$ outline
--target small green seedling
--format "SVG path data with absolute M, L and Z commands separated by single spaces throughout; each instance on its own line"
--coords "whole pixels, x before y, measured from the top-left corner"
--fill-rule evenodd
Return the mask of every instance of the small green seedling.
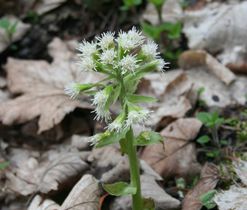
M 3 170 L 9 166 L 9 162 L 1 162 L 0 165 L 0 171 Z
M 163 32 L 167 33 L 167 35 L 168 39 L 172 40 L 177 39 L 179 39 L 181 35 L 182 29 L 182 25 L 180 22 L 174 23 L 168 23 L 170 22 L 163 23 L 157 26 L 154 26 L 150 24 L 143 22 L 142 25 L 143 32 L 148 36 L 153 39 L 157 41 L 160 39 L 162 31 Z
M 178 193 L 181 199 L 182 198 L 184 197 L 184 192 L 183 191 L 186 187 L 186 182 L 184 178 L 178 178 L 174 181 L 176 181 L 176 186 L 179 190 L 178 189 Z
M 1 18 L 3 19 L 0 19 L 0 28 L 2 28 L 5 32 L 6 36 L 8 40 L 6 41 L 11 42 L 13 37 L 13 36 L 16 31 L 16 29 L 18 22 L 16 21 L 13 23 L 9 20 L 5 18 Z
M 134 7 L 142 4 L 142 0 L 123 0 L 124 6 L 123 5 L 122 9 L 127 10 Z
M 214 197 L 217 192 L 216 190 L 211 190 L 209 191 L 204 194 L 199 197 L 201 198 L 199 198 L 203 206 L 204 206 L 208 209 L 213 209 L 216 205 L 216 204 L 213 200 Z
M 166 0 L 147 0 L 154 5 L 157 11 L 159 19 L 159 22 L 162 23 L 163 22 L 162 19 L 162 7 Z
M 218 129 L 221 124 L 223 124 L 224 120 L 224 118 L 219 117 L 218 113 L 216 112 L 211 113 L 205 112 L 200 112 L 195 116 L 209 129 L 212 135 L 212 139 L 215 145 L 219 148 L 220 148 L 221 142 L 219 139 L 218 133 Z M 205 144 L 209 142 L 210 137 L 208 136 L 202 136 L 196 141 L 201 144 Z

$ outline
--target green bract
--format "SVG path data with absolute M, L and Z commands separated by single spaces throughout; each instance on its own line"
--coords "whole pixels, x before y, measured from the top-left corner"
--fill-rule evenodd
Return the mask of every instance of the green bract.
M 99 120 L 103 120 L 108 124 L 104 133 L 94 135 L 89 142 L 96 147 L 101 147 L 119 142 L 123 154 L 128 154 L 130 164 L 131 184 L 120 182 L 102 186 L 111 194 L 116 196 L 131 194 L 133 198 L 133 210 L 153 209 L 153 202 L 145 202 L 141 195 L 141 190 L 139 170 L 139 163 L 137 158 L 136 149 L 137 146 L 143 146 L 160 142 L 162 139 L 158 133 L 151 131 L 145 131 L 135 137 L 133 133 L 132 126 L 136 124 L 144 125 L 149 118 L 151 112 L 140 105 L 140 104 L 157 101 L 153 97 L 138 95 L 135 93 L 140 80 L 148 73 L 154 71 L 162 71 L 166 64 L 164 60 L 159 56 L 158 45 L 152 41 L 145 38 L 136 28 L 132 28 L 129 32 L 119 32 L 118 36 L 110 32 L 104 33 L 96 38 L 93 42 L 82 41 L 78 46 L 80 62 L 79 63 L 82 71 L 95 71 L 106 76 L 102 81 L 96 83 L 82 84 L 72 83 L 64 91 L 74 99 L 82 92 L 93 95 L 92 104 L 95 108 L 95 119 Z M 121 103 L 121 110 L 113 121 L 110 110 L 112 105 L 118 101 Z

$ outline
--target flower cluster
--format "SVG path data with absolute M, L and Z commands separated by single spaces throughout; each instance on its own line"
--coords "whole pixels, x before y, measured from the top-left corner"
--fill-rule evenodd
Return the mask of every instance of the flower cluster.
M 92 105 L 95 107 L 96 120 L 104 120 L 109 123 L 107 127 L 109 132 L 121 132 L 122 130 L 130 128 L 134 124 L 144 124 L 150 115 L 149 111 L 142 108 L 134 102 L 127 98 L 128 95 L 134 94 L 138 83 L 143 75 L 154 70 L 159 71 L 163 71 L 167 64 L 160 56 L 157 44 L 151 40 L 147 39 L 143 34 L 134 27 L 130 31 L 126 32 L 121 31 L 116 35 L 110 32 L 104 33 L 91 42 L 84 41 L 78 45 L 79 57 L 79 64 L 82 71 L 93 71 L 106 75 L 106 79 L 96 85 L 84 86 L 74 83 L 67 87 L 65 91 L 72 98 L 76 98 L 80 92 L 90 89 L 93 96 Z M 115 120 L 111 122 L 110 106 L 119 99 L 123 110 Z M 96 142 L 95 137 L 93 142 Z

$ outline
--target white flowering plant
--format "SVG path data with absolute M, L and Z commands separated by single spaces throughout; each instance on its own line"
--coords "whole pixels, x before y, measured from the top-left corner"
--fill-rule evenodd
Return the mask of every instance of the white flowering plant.
M 91 42 L 83 41 L 78 48 L 79 52 L 80 64 L 82 71 L 94 71 L 105 75 L 105 77 L 101 82 L 86 84 L 73 83 L 65 89 L 66 93 L 70 95 L 74 100 L 81 92 L 93 95 L 92 104 L 95 108 L 95 120 L 103 120 L 108 124 L 104 133 L 94 135 L 91 139 L 91 144 L 97 147 L 101 147 L 115 143 L 119 143 L 123 154 L 127 154 L 129 159 L 131 180 L 130 184 L 123 182 L 119 182 L 112 184 L 104 184 L 103 187 L 109 193 L 117 196 L 131 194 L 133 210 L 140 210 L 147 209 L 145 206 L 147 202 L 141 195 L 141 187 L 140 180 L 139 163 L 136 150 L 137 146 L 144 146 L 150 144 L 156 143 L 162 140 L 161 136 L 157 133 L 152 131 L 147 131 L 141 132 L 138 136 L 134 136 L 133 131 L 133 125 L 138 124 L 144 125 L 145 121 L 147 121 L 150 115 L 150 111 L 140 106 L 139 104 L 156 101 L 153 97 L 139 95 L 135 93 L 138 85 L 143 76 L 152 71 L 163 71 L 167 64 L 160 56 L 158 50 L 158 45 L 152 41 L 145 38 L 134 26 L 130 31 L 126 32 L 120 31 L 117 36 L 110 32 L 104 33 L 100 36 L 96 37 L 95 41 Z M 113 120 L 112 119 L 110 108 L 118 100 L 121 105 L 121 110 L 117 117 Z

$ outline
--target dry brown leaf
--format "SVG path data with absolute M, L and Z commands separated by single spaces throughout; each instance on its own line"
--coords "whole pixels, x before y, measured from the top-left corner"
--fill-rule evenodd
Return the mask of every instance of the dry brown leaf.
M 21 93 L 22 95 L 14 99 L 1 104 L 0 105 L 0 120 L 3 124 L 10 125 L 14 123 L 23 123 L 39 117 L 38 126 L 39 124 L 39 133 L 50 129 L 62 121 L 66 114 L 71 113 L 76 107 L 89 109 L 90 107 L 89 103 L 85 101 L 72 100 L 64 93 L 65 86 L 74 81 L 81 82 L 85 82 L 96 81 L 100 79 L 100 76 L 89 73 L 82 73 L 76 65 L 74 60 L 75 58 L 75 53 L 70 50 L 70 45 L 57 38 L 56 37 L 49 46 L 49 52 L 54 59 L 52 63 L 50 64 L 45 61 L 21 60 L 9 58 L 6 66 L 8 85 L 9 88 L 12 93 Z
M 13 34 L 11 40 L 9 40 L 9 38 L 4 29 L 2 28 L 0 28 L 0 52 L 4 51 L 11 43 L 17 41 L 22 38 L 23 35 L 27 32 L 31 25 L 24 23 L 17 18 L 13 16 L 6 16 L 1 18 L 6 18 L 10 23 L 11 25 L 17 23 L 16 27 L 16 31 Z
M 44 153 L 38 160 L 38 153 L 31 152 L 31 153 L 26 150 L 16 150 L 11 159 L 11 171 L 6 173 L 8 180 L 8 188 L 20 194 L 24 195 L 28 195 L 37 192 L 47 193 L 53 190 L 58 190 L 58 187 L 65 183 L 70 179 L 77 176 L 82 172 L 88 169 L 88 165 L 81 159 L 81 153 L 77 152 L 61 151 L 52 150 Z M 41 160 L 39 163 L 39 159 Z
M 41 15 L 54 9 L 58 7 L 63 3 L 67 1 L 68 0 L 42 0 L 37 2 L 39 3 L 37 4 L 36 4 L 34 9 L 37 13 L 37 14 Z
M 201 177 L 199 181 L 195 187 L 187 193 L 183 201 L 182 210 L 200 210 L 202 206 L 202 204 L 200 200 L 200 196 L 211 190 L 213 190 L 216 186 L 219 179 L 219 173 L 217 168 L 214 164 L 208 163 L 203 166 L 201 173 Z
M 201 87 L 205 90 L 200 94 L 200 99 L 204 101 L 206 105 L 210 106 L 225 107 L 229 105 L 240 104 L 244 105 L 245 104 L 247 100 L 245 96 L 246 96 L 247 92 L 247 78 L 243 76 L 236 76 L 236 79 L 228 86 L 226 85 L 212 74 L 204 67 L 201 67 L 197 68 L 193 68 L 187 71 L 186 70 L 186 74 L 189 79 L 193 85 L 193 92 L 197 92 Z
M 186 69 L 190 69 L 194 67 L 203 66 L 207 67 L 207 71 L 208 70 L 217 77 L 223 82 L 227 85 L 228 85 L 233 82 L 236 78 L 234 74 L 226 67 L 205 51 L 199 50 L 190 50 L 182 53 L 179 59 L 179 64 L 181 68 Z
M 63 203 L 61 207 L 61 210 L 98 210 L 99 208 L 99 197 L 100 193 L 99 186 L 99 182 L 91 175 L 84 175 L 78 183 L 76 184 Z
M 188 38 L 189 42 L 189 47 L 193 49 L 207 49 L 211 54 L 218 53 L 217 57 L 223 64 L 236 63 L 242 63 L 246 60 L 247 52 L 246 37 L 247 31 L 247 27 L 243 27 L 243 22 L 247 17 L 247 2 L 236 2 L 233 4 L 220 3 L 222 4 L 215 3 L 211 4 L 201 10 L 193 11 L 186 11 L 184 19 L 184 26 L 183 30 Z
M 196 152 L 195 145 L 189 141 L 194 139 L 198 133 L 202 125 L 201 122 L 196 119 L 192 118 L 186 118 L 184 119 L 179 119 L 172 123 L 167 126 L 160 134 L 165 137 L 163 144 L 158 144 L 147 146 L 144 150 L 141 157 L 143 159 L 157 172 L 163 177 L 178 176 L 182 176 L 187 177 L 190 175 L 197 174 L 200 170 L 200 165 L 196 159 Z
M 27 210 L 60 210 L 60 206 L 58 204 L 51 200 L 47 199 L 43 200 L 41 196 L 37 195 L 33 198 L 33 199 L 29 206 Z
M 92 162 L 93 174 L 103 182 L 108 183 L 109 183 L 126 180 L 125 181 L 129 180 L 129 164 L 127 159 L 125 156 L 121 155 L 120 149 L 118 148 L 114 145 L 115 146 L 110 146 L 102 148 L 93 149 L 91 153 L 88 158 L 88 162 Z
M 140 86 L 138 91 L 140 94 L 147 95 L 155 96 L 159 101 L 158 103 L 154 104 L 150 107 L 153 111 L 150 118 L 146 123 L 146 125 L 151 126 L 157 126 L 164 127 L 172 120 L 183 117 L 192 107 L 196 99 L 192 97 L 192 91 L 191 93 L 192 83 L 188 79 L 184 71 L 180 70 L 175 70 L 170 72 L 165 73 L 164 77 L 157 73 L 147 75 L 144 79 Z

